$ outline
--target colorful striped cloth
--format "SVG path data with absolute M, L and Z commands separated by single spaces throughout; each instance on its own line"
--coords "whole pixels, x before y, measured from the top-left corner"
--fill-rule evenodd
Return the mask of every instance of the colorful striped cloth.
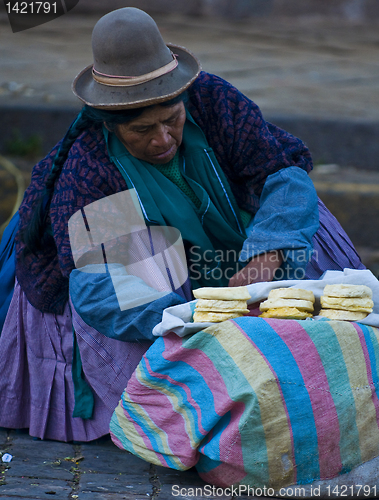
M 130 380 L 110 423 L 111 436 L 115 444 L 152 463 L 180 470 L 195 466 L 204 481 L 221 487 L 242 484 L 254 487 L 271 487 L 276 489 L 295 484 L 305 484 L 338 476 L 379 455 L 379 413 L 378 384 L 379 362 L 379 329 L 361 324 L 326 320 L 295 321 L 243 317 L 212 326 L 193 335 L 181 338 L 172 333 L 157 340 L 146 353 Z

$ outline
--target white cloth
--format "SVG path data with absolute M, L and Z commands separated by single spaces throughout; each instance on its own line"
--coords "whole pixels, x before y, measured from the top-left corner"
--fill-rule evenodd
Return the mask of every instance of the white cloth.
M 345 269 L 342 271 L 327 271 L 319 280 L 293 280 L 266 282 L 252 284 L 246 286 L 252 298 L 247 301 L 248 305 L 256 303 L 266 299 L 271 289 L 285 287 L 301 288 L 313 291 L 316 300 L 315 305 L 315 315 L 313 320 L 320 319 L 316 316 L 320 308 L 320 298 L 326 284 L 346 284 L 365 285 L 371 288 L 373 295 L 374 308 L 372 313 L 359 322 L 367 325 L 379 327 L 379 281 L 369 270 Z M 196 304 L 196 300 L 168 308 L 163 311 L 162 321 L 153 328 L 153 335 L 158 336 L 163 336 L 173 332 L 181 337 L 194 333 L 207 327 L 212 325 L 212 323 L 198 323 L 192 322 L 193 312 Z

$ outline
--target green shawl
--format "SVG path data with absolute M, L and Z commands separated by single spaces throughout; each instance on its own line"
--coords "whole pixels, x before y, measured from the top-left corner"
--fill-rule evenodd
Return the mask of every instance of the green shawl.
M 184 126 L 181 153 L 180 172 L 201 203 L 198 208 L 180 188 L 167 178 L 153 165 L 132 156 L 118 138 L 103 127 L 105 137 L 110 158 L 123 176 L 129 189 L 135 188 L 147 225 L 170 226 L 177 228 L 181 234 L 186 252 L 189 275 L 193 289 L 204 286 L 227 286 L 229 280 L 238 270 L 238 257 L 246 236 L 239 209 L 226 178 L 217 161 L 202 131 L 187 111 L 187 118 Z

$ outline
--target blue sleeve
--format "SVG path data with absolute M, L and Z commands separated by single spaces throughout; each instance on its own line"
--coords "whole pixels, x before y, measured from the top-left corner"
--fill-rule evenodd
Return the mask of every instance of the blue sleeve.
M 113 265 L 118 267 L 117 272 L 108 272 L 111 266 L 103 266 L 88 266 L 82 270 L 74 269 L 70 275 L 70 296 L 74 309 L 88 325 L 94 328 L 105 336 L 123 341 L 134 342 L 142 340 L 156 340 L 152 333 L 153 327 L 161 321 L 164 308 L 186 302 L 181 296 L 173 292 L 159 292 L 150 287 L 140 278 L 127 274 L 124 266 Z
M 274 250 L 282 250 L 283 260 L 282 268 L 286 268 L 286 273 L 279 279 L 293 279 L 297 270 L 304 270 L 312 254 L 312 239 L 319 226 L 318 199 L 313 183 L 305 171 L 296 167 L 288 167 L 268 176 L 264 186 L 260 202 L 260 207 L 252 221 L 246 229 L 247 236 L 239 259 L 242 264 L 259 255 Z

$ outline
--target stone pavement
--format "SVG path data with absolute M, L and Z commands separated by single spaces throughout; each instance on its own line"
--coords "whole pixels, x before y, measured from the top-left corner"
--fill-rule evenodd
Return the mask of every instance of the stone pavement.
M 25 433 L 0 429 L 0 454 L 9 453 L 13 459 L 8 463 L 0 463 L 0 499 L 17 500 L 31 500 L 44 499 L 67 500 L 73 499 L 84 500 L 171 500 L 175 498 L 179 500 L 194 498 L 193 489 L 198 488 L 196 498 L 207 498 L 211 500 L 232 500 L 232 496 L 223 494 L 220 490 L 213 493 L 203 489 L 205 485 L 194 470 L 180 472 L 147 463 L 130 454 L 119 449 L 107 438 L 84 444 L 73 444 L 50 441 L 35 440 Z M 205 494 L 201 495 L 200 487 Z
M 239 23 L 208 19 L 159 14 L 155 17 L 165 40 L 186 47 L 199 57 L 204 70 L 218 74 L 228 80 L 256 102 L 266 116 L 292 116 L 325 119 L 364 120 L 372 123 L 378 121 L 379 101 L 379 67 L 378 24 L 356 23 L 331 18 L 305 17 L 290 19 L 253 18 Z M 72 13 L 35 28 L 12 34 L 5 13 L 0 13 L 1 72 L 0 81 L 0 105 L 16 106 L 66 106 L 79 108 L 80 103 L 71 92 L 71 83 L 75 75 L 92 61 L 90 38 L 92 29 L 99 16 Z
M 258 104 L 266 118 L 294 133 L 304 140 L 312 150 L 316 162 L 350 165 L 366 169 L 377 169 L 379 121 L 379 65 L 378 22 L 353 23 L 344 19 L 324 18 L 315 16 L 292 18 L 255 17 L 238 23 L 218 19 L 159 14 L 155 16 L 165 41 L 185 46 L 198 56 L 205 70 L 215 73 L 227 79 Z M 0 109 L 5 118 L 0 125 L 0 147 L 12 137 L 15 128 L 26 136 L 41 133 L 45 151 L 63 132 L 81 105 L 71 91 L 71 83 L 75 75 L 92 61 L 90 38 L 92 29 L 99 16 L 75 14 L 75 9 L 66 15 L 36 28 L 13 34 L 5 14 L 0 12 L 0 43 L 2 48 L 0 56 Z

